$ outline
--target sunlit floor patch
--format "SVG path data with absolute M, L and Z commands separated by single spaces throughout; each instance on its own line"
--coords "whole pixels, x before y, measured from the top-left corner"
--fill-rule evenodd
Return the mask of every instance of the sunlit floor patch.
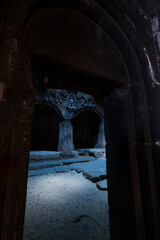
M 82 173 L 79 174 L 74 171 L 63 173 L 55 173 L 46 175 L 31 177 L 28 180 L 27 200 L 26 207 L 26 212 L 24 230 L 24 240 L 29 240 L 33 239 L 38 240 L 67 240 L 77 239 L 89 240 L 91 239 L 108 240 L 108 228 L 109 222 L 108 217 L 108 213 L 107 192 L 99 191 L 95 184 L 85 178 Z

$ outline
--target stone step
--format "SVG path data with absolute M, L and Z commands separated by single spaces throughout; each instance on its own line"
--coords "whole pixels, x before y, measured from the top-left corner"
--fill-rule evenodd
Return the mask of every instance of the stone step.
M 48 167 L 41 169 L 43 168 L 29 170 L 28 175 L 29 177 L 34 176 L 43 175 L 53 173 L 62 173 L 70 171 L 70 168 L 67 166 L 54 166 L 56 167 L 52 167 L 46 168 Z
M 47 153 L 49 152 L 45 152 L 41 151 L 43 152 L 30 152 L 30 161 L 34 161 L 32 162 L 37 161 L 52 160 L 52 161 L 57 160 L 63 159 L 62 158 L 62 157 L 59 152 L 51 152 Z
M 107 179 L 107 176 L 105 171 L 101 170 L 91 170 L 91 171 L 89 170 L 87 171 L 83 171 L 83 175 L 89 180 L 95 183 L 101 180 Z
M 78 151 L 73 150 L 73 151 L 67 154 L 68 153 L 65 153 L 57 151 L 30 151 L 30 161 L 36 161 L 53 160 L 59 160 L 68 158 L 72 158 L 81 157 L 78 155 Z
M 97 182 L 96 185 L 99 190 L 103 191 L 107 191 L 108 189 L 107 180 L 102 180 L 104 181 Z
M 34 170 L 38 169 L 49 168 L 57 166 L 68 165 L 75 163 L 87 162 L 91 161 L 95 161 L 96 159 L 93 157 L 89 157 L 85 158 L 76 158 L 61 160 L 57 161 L 53 160 L 44 160 L 40 159 L 39 162 L 37 158 L 37 161 L 30 161 L 29 164 L 29 170 Z
M 38 169 L 49 168 L 57 166 L 59 166 L 63 165 L 62 161 L 52 161 L 54 160 L 50 161 L 52 160 L 49 161 L 45 160 L 43 161 L 29 162 L 29 170 L 34 170 Z
M 70 169 L 68 166 L 57 166 L 59 167 L 55 167 L 56 174 L 57 173 L 67 172 L 71 170 Z
M 98 158 L 104 158 L 105 156 L 105 149 L 101 149 L 96 148 L 92 149 L 80 149 L 74 150 L 69 153 L 65 153 L 60 151 L 30 151 L 30 161 L 36 161 L 53 160 L 59 160 L 75 158 L 91 157 Z
M 92 148 L 90 149 L 77 149 L 78 153 L 79 151 L 79 156 L 92 156 L 96 158 L 104 158 L 106 157 L 105 150 L 104 148 Z
M 37 160 L 35 161 L 30 161 L 29 164 L 29 171 L 28 176 L 34 176 L 47 174 L 52 173 L 60 173 L 67 172 L 73 170 L 77 171 L 78 173 L 83 172 L 83 175 L 89 180 L 96 183 L 96 182 L 107 178 L 106 175 L 106 159 L 102 158 L 89 157 L 89 156 L 77 158 L 73 158 L 58 160 L 52 160 L 50 159 L 46 160 L 42 160 L 42 158 L 38 160 L 39 153 L 35 153 L 37 154 Z M 44 155 L 46 154 L 45 152 Z
M 63 164 L 66 165 L 76 163 L 87 162 L 91 161 L 95 161 L 97 159 L 93 157 L 85 157 L 83 158 L 74 158 L 70 159 L 62 160 Z
M 28 173 L 28 177 L 36 176 L 41 175 L 52 173 L 56 173 L 56 172 L 55 168 L 43 168 L 43 169 L 29 170 Z

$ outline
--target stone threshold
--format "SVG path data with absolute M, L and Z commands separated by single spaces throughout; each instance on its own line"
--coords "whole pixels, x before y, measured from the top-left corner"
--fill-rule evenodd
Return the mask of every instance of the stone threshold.
M 79 158 L 88 157 L 101 158 L 105 158 L 105 149 L 103 148 L 90 148 L 92 149 L 87 148 L 85 149 L 77 149 L 67 153 L 66 152 L 58 151 L 30 151 L 30 162 L 35 161 L 53 160 L 60 160 L 64 159 Z

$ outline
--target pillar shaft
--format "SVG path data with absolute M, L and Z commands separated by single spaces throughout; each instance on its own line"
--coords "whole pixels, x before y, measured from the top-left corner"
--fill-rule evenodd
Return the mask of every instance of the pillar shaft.
M 60 151 L 69 152 L 73 150 L 74 149 L 73 140 L 73 128 L 72 124 L 70 120 L 66 120 L 62 122 L 61 121 L 59 128 L 59 143 L 58 150 Z
M 95 147 L 98 148 L 105 148 L 106 143 L 105 139 L 104 128 L 104 120 L 102 120 L 99 127 L 98 139 L 96 144 Z

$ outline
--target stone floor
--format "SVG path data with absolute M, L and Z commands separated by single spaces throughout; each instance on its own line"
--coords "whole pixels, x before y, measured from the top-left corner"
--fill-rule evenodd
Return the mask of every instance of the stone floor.
M 109 240 L 108 198 L 105 159 L 103 158 L 84 157 L 84 161 L 80 161 L 76 158 L 65 159 L 64 161 L 58 160 L 53 167 L 53 160 L 49 159 L 44 162 L 38 160 L 30 162 L 30 166 L 28 182 L 27 198 L 23 240 L 73 240 L 89 240 L 93 239 L 100 240 Z

